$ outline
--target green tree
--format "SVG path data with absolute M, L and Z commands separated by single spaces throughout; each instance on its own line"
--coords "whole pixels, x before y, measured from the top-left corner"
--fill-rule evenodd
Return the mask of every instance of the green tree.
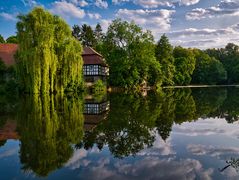
M 161 83 L 161 75 L 160 64 L 156 60 L 154 54 L 154 40 L 152 35 L 149 31 L 145 32 L 138 26 L 134 22 L 129 23 L 125 21 L 121 21 L 120 19 L 117 19 L 112 22 L 107 31 L 106 36 L 103 42 L 103 48 L 102 53 L 106 59 L 110 67 L 110 73 L 109 80 L 111 85 L 116 86 L 128 88 L 135 88 L 143 83 L 148 82 L 152 85 L 156 85 Z
M 193 50 L 196 60 L 196 65 L 195 70 L 193 74 L 193 81 L 191 81 L 195 84 L 222 84 L 227 78 L 227 73 L 224 68 L 221 62 L 217 60 L 214 58 L 212 58 L 201 50 L 194 49 L 194 52 Z
M 174 81 L 176 85 L 186 85 L 190 84 L 192 78 L 191 77 L 195 68 L 196 61 L 193 53 L 192 50 L 183 48 L 179 46 L 174 48 L 173 53 L 175 61 L 174 63 L 175 65 L 176 70 L 174 78 Z
M 165 36 L 167 35 L 162 35 L 156 46 L 155 53 L 156 58 L 159 63 L 160 63 L 162 67 L 162 71 L 163 85 L 172 85 L 174 84 L 173 80 L 175 72 L 174 60 L 173 53 L 173 48 L 170 44 L 168 38 Z
M 5 41 L 2 35 L 0 33 L 0 43 L 5 43 Z
M 208 55 L 217 59 L 222 63 L 227 72 L 227 84 L 238 84 L 239 82 L 239 46 L 232 43 L 228 43 L 225 48 L 213 49 L 208 49 L 205 51 Z
M 94 33 L 96 41 L 96 45 L 95 47 L 97 51 L 102 53 L 103 43 L 103 42 L 105 35 L 103 32 L 101 25 L 98 23 L 95 28 Z
M 234 84 L 239 83 L 239 46 L 236 45 L 232 43 L 230 43 L 224 48 L 223 53 L 223 54 L 220 59 L 224 66 L 227 71 L 228 77 L 227 81 L 229 85 L 230 84 Z
M 73 33 L 72 31 L 73 36 L 79 40 L 82 44 L 82 45 L 86 46 L 95 47 L 96 45 L 96 40 L 94 32 L 92 28 L 90 28 L 92 27 L 86 24 L 83 24 L 80 28 L 78 25 L 74 25 L 73 28 Z
M 103 38 L 104 38 L 104 34 L 101 26 L 98 22 L 95 28 L 94 33 L 97 43 L 97 44 L 101 42 L 102 42 Z
M 82 46 L 75 38 L 71 36 L 71 30 L 67 24 L 59 16 L 54 16 L 40 7 L 33 9 L 28 15 L 19 15 L 19 21 L 17 24 L 17 34 L 19 41 L 19 50 L 17 54 L 17 70 L 19 83 L 22 87 L 24 91 L 35 94 L 36 93 L 45 93 L 69 91 L 78 91 L 82 86 L 83 81 L 82 72 L 82 67 L 83 63 L 82 58 Z
M 17 44 L 18 42 L 17 36 L 11 36 L 6 39 L 6 43 L 13 43 Z

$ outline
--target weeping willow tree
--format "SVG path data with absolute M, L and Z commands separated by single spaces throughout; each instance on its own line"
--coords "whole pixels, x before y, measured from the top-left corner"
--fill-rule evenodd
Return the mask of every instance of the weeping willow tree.
M 19 79 L 19 83 L 24 91 L 33 94 L 42 94 L 56 92 L 73 91 L 77 91 L 82 88 L 83 81 L 82 68 L 83 63 L 81 53 L 82 55 L 82 46 L 71 34 L 71 30 L 64 20 L 57 16 L 54 16 L 50 13 L 42 8 L 37 7 L 28 14 L 18 16 L 19 20 L 17 24 L 17 35 L 19 39 L 19 50 L 16 56 L 18 77 Z

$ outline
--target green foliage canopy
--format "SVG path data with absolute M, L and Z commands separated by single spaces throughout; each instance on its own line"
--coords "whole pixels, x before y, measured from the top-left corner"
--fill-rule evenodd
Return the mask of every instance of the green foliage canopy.
M 175 71 L 174 81 L 176 85 L 186 85 L 190 84 L 191 80 L 191 77 L 195 68 L 196 61 L 193 53 L 192 50 L 183 48 L 179 46 L 174 48 L 173 53 L 175 60 L 174 65 L 175 63 L 176 73 Z
M 42 93 L 42 94 L 47 93 L 69 91 L 78 91 L 82 86 L 83 81 L 82 74 L 82 67 L 83 63 L 81 53 L 82 55 L 82 46 L 75 38 L 71 36 L 71 30 L 65 22 L 59 17 L 53 15 L 41 8 L 37 7 L 32 10 L 28 15 L 19 15 L 19 21 L 17 24 L 17 34 L 19 41 L 19 50 L 17 54 L 17 71 L 19 79 L 19 82 L 25 92 L 28 92 L 33 94 Z
M 72 35 L 82 43 L 82 45 L 86 46 L 95 47 L 96 45 L 96 37 L 92 28 L 90 28 L 92 27 L 86 24 L 83 24 L 81 27 L 77 25 L 74 25 L 73 28 Z
M 13 43 L 17 44 L 18 42 L 17 36 L 11 36 L 6 39 L 6 43 Z
M 125 21 L 121 21 L 120 19 L 115 19 L 109 27 L 105 37 L 103 43 L 102 53 L 110 67 L 110 72 L 109 81 L 112 86 L 116 86 L 128 88 L 135 88 L 145 82 L 147 82 L 151 85 L 156 85 L 161 84 L 161 69 L 160 65 L 156 60 L 154 54 L 154 40 L 152 35 L 149 31 L 145 32 L 138 26 L 134 22 L 129 23 Z
M 196 65 L 195 70 L 193 74 L 193 79 L 192 83 L 197 84 L 222 84 L 227 78 L 227 72 L 226 72 L 222 63 L 214 58 L 211 57 L 202 51 L 196 49 L 193 51 L 196 59 Z
M 166 35 L 163 35 L 158 42 L 155 49 L 155 54 L 157 61 L 161 64 L 162 68 L 162 71 L 163 85 L 172 85 L 174 84 L 173 80 L 175 72 L 174 60 L 173 53 L 173 48 L 169 42 L 168 37 L 167 39 Z

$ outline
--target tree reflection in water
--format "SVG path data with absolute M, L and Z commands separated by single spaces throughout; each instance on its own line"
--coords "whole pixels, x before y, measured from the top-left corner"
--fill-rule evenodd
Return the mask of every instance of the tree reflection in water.
M 25 97 L 22 101 L 18 115 L 18 129 L 21 138 L 20 153 L 20 158 L 22 165 L 22 169 L 26 171 L 31 170 L 40 176 L 47 176 L 49 172 L 61 167 L 65 163 L 66 163 L 73 153 L 73 149 L 72 145 L 80 141 L 83 136 L 83 113 L 82 115 L 83 103 L 82 98 L 68 98 L 61 96 L 52 96 L 47 95 L 40 97 L 41 96 Z
M 109 94 L 108 99 L 102 98 L 98 103 L 108 108 L 108 100 L 111 108 L 105 111 L 100 111 L 92 116 L 86 113 L 88 105 L 84 108 L 83 98 L 70 96 L 52 96 L 48 95 L 42 96 L 27 96 L 17 103 L 13 101 L 8 102 L 0 99 L 0 103 L 5 107 L 1 111 L 14 112 L 18 112 L 16 116 L 17 118 L 17 128 L 20 138 L 20 158 L 23 170 L 27 171 L 31 170 L 39 176 L 46 176 L 51 172 L 63 166 L 73 154 L 74 148 L 83 148 L 87 150 L 96 146 L 100 150 L 107 146 L 114 157 L 119 158 L 135 155 L 142 150 L 152 146 L 155 140 L 156 135 L 159 134 L 163 140 L 167 140 L 171 133 L 173 124 L 180 124 L 184 122 L 191 122 L 199 118 L 216 117 L 224 118 L 230 123 L 238 120 L 239 114 L 239 90 L 234 88 L 232 89 L 219 88 L 215 89 L 199 89 L 201 88 L 193 89 L 186 88 L 182 89 L 165 89 L 159 93 L 149 92 L 146 98 L 136 94 Z M 4 120 L 0 124 L 1 129 L 4 125 L 5 119 L 0 115 L 0 119 Z M 94 126 L 86 126 L 86 124 L 94 122 Z M 3 138 L 2 145 L 6 142 Z M 83 134 L 83 127 L 85 127 L 85 131 Z M 85 100 L 85 104 L 90 103 Z

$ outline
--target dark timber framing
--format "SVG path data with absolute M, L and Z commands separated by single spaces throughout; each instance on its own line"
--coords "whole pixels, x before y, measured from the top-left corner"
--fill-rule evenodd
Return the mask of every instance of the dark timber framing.
M 109 70 L 107 65 L 104 60 L 101 54 L 100 54 L 90 47 L 85 47 L 82 55 L 84 63 L 83 68 L 84 78 L 86 82 L 94 82 L 100 79 L 105 82 L 108 75 Z

